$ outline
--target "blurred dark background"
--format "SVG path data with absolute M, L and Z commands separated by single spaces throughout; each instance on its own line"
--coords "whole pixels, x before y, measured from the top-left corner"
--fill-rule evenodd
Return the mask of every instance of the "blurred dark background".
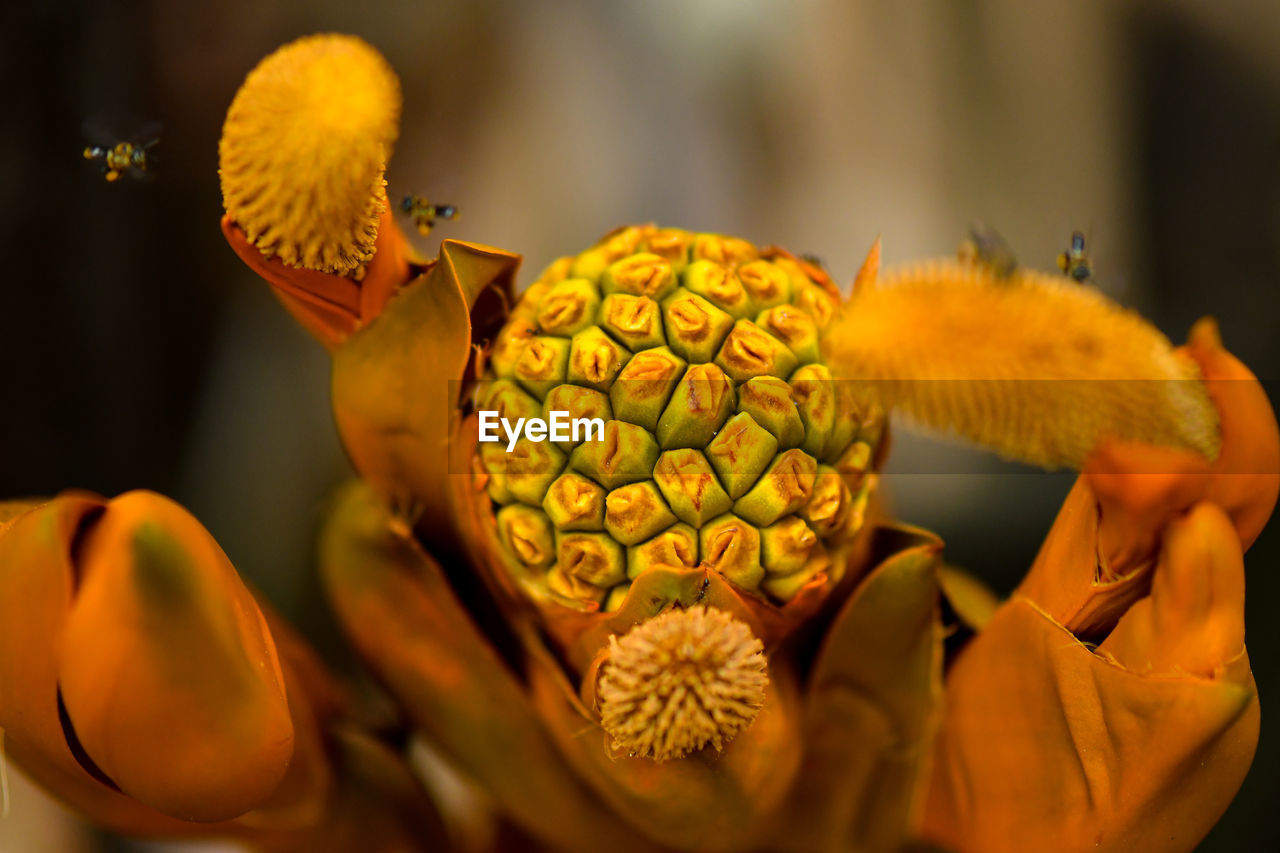
M 359 34 L 383 51 L 402 78 L 405 103 L 401 138 L 388 174 L 392 195 L 415 190 L 462 207 L 462 220 L 442 225 L 420 248 L 433 254 L 439 236 L 476 240 L 525 253 L 525 280 L 557 255 L 579 250 L 616 224 L 647 220 L 737 235 L 821 256 L 838 281 L 849 282 L 872 239 L 883 233 L 886 263 L 952 252 L 973 218 L 996 225 L 1028 265 L 1049 268 L 1075 228 L 1087 231 L 1099 285 L 1180 341 L 1196 316 L 1215 314 L 1227 345 L 1262 377 L 1275 401 L 1280 377 L 1280 20 L 1274 2 L 1049 2 L 851 3 L 840 0 L 578 0 L 435 2 L 85 2 L 20 0 L 0 6 L 0 232 L 7 265 L 0 317 L 0 496 L 47 494 L 75 485 L 111 495 L 140 486 L 165 492 L 189 506 L 216 535 L 235 563 L 330 653 L 339 648 L 311 578 L 312 538 L 326 494 L 348 471 L 328 415 L 327 358 L 223 244 L 216 142 L 225 110 L 244 75 L 273 48 L 306 33 L 333 30 Z M 1071 480 L 898 431 L 888 484 L 898 515 L 941 532 L 951 558 L 1007 592 L 1029 564 Z M 1263 734 L 1251 776 L 1202 851 L 1280 850 L 1280 637 L 1273 614 L 1280 603 L 1280 522 L 1274 522 L 1247 557 L 1249 645 L 1263 705 Z M 84 122 L 119 122 L 128 116 L 164 122 L 157 182 L 108 184 L 81 156 Z M 92 835 L 12 774 L 12 815 L 0 824 L 2 851 L 126 850 L 126 843 Z

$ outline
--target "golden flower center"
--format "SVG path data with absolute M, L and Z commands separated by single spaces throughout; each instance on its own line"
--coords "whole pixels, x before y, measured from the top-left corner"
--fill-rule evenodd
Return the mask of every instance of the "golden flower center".
M 613 740 L 614 747 L 632 755 L 661 761 L 680 758 L 711 745 L 718 751 L 753 722 L 763 705 L 768 676 L 762 645 L 746 624 L 717 608 L 672 609 L 640 624 L 620 639 L 611 636 L 609 659 L 601 669 L 597 693 L 602 726 Z

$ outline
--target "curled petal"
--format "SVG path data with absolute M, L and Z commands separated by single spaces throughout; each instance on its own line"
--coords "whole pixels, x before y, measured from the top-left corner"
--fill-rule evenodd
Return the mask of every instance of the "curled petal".
M 38 782 L 97 823 L 128 834 L 241 834 L 244 828 L 227 823 L 189 823 L 233 818 L 270 800 L 293 758 L 294 733 L 274 643 L 257 606 L 209 535 L 181 508 L 154 493 L 134 492 L 110 502 L 88 494 L 67 494 L 0 522 L 0 726 L 5 732 L 6 752 Z
M 265 800 L 280 783 L 293 753 L 294 736 L 277 652 L 261 613 L 217 544 L 191 515 L 171 501 L 149 492 L 133 492 L 114 499 L 78 543 L 78 591 L 63 631 L 58 676 L 66 715 L 82 747 L 103 774 L 122 790 L 159 811 L 189 820 L 218 821 L 239 815 Z
M 1132 671 L 1161 673 L 1180 672 L 1207 678 L 1214 677 L 1227 661 L 1240 655 L 1244 647 L 1244 614 L 1245 578 L 1240 546 L 1229 518 L 1215 504 L 1203 502 L 1167 526 L 1161 554 L 1153 576 L 1151 594 L 1136 603 L 1120 620 L 1115 629 L 1100 646 L 1101 651 Z
M 877 529 L 872 544 L 873 568 L 838 613 L 827 632 L 809 677 L 804 721 L 805 755 L 789 805 L 789 850 L 895 850 L 909 837 L 921 806 L 921 775 L 927 767 L 928 745 L 937 725 L 941 693 L 942 629 L 938 612 L 938 567 L 941 542 L 929 534 L 906 527 Z
M 1200 365 L 1209 395 L 1218 409 L 1223 439 L 1222 450 L 1215 463 L 1206 499 L 1222 507 L 1232 519 L 1246 551 L 1250 547 L 1269 519 L 1280 494 L 1280 432 L 1272 405 L 1253 373 L 1222 347 L 1215 322 L 1206 317 L 1194 325 L 1185 350 Z
M 425 513 L 436 519 L 447 519 L 451 481 L 468 470 L 464 467 L 452 473 L 449 462 L 450 440 L 457 420 L 456 406 L 473 352 L 473 334 L 481 340 L 492 333 L 493 320 L 519 264 L 520 257 L 485 246 L 446 240 L 430 270 L 401 291 L 375 320 L 355 333 L 333 353 L 333 404 L 338 431 L 356 468 L 400 515 L 412 518 Z
M 947 676 L 946 715 L 933 752 L 933 775 L 922 826 L 925 835 L 949 849 L 990 853 L 1033 849 L 1051 837 L 1056 851 L 1192 850 L 1225 809 L 1248 771 L 1257 741 L 1259 717 L 1255 685 L 1244 653 L 1218 663 L 1213 678 L 1180 673 L 1140 674 L 1092 651 L 1031 602 L 1022 598 L 1007 603 L 955 663 Z
M 591 850 L 601 837 L 615 839 L 617 851 L 643 850 L 571 772 L 549 740 L 522 687 L 455 597 L 439 565 L 421 550 L 372 491 L 363 483 L 346 487 L 336 502 L 321 543 L 321 570 L 331 604 L 359 653 L 409 713 L 411 719 L 469 774 L 484 785 L 504 812 L 562 850 Z

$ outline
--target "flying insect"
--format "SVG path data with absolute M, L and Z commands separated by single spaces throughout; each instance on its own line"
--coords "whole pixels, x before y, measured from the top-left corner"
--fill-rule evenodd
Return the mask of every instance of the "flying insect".
M 960 245 L 957 256 L 962 262 L 980 264 L 989 268 L 1000 278 L 1008 278 L 1017 269 L 1018 261 L 1011 248 L 1002 236 L 992 228 L 979 222 L 973 222 L 969 228 L 970 237 Z
M 1062 273 L 1078 282 L 1082 283 L 1090 279 L 1092 275 L 1092 265 L 1091 260 L 1085 249 L 1085 238 L 1082 232 L 1074 231 L 1071 237 L 1070 247 L 1057 257 L 1057 264 Z
M 457 220 L 460 212 L 456 206 L 432 204 L 424 197 L 416 195 L 407 195 L 402 199 L 401 206 L 402 210 L 411 217 L 418 232 L 424 236 L 429 235 L 438 220 Z
M 105 181 L 115 183 L 124 175 L 141 180 L 148 180 L 155 177 L 156 158 L 152 150 L 160 141 L 160 126 L 158 122 L 150 122 L 135 134 L 128 136 L 107 132 L 98 120 L 85 123 L 85 131 L 91 142 L 83 150 L 83 159 L 100 164 Z

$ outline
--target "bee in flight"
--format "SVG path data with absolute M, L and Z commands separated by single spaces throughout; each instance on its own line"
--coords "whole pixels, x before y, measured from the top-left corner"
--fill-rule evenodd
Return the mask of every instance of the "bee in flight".
M 93 145 L 84 147 L 83 155 L 86 160 L 102 162 L 104 178 L 109 182 L 115 182 L 124 174 L 138 175 L 147 173 L 149 166 L 154 164 L 154 158 L 150 157 L 149 152 L 160 140 L 154 139 L 144 144 L 137 144 L 130 142 L 121 142 L 109 147 Z
M 429 235 L 437 220 L 456 220 L 459 216 L 458 208 L 453 205 L 439 205 L 428 202 L 426 198 L 416 195 L 406 195 L 401 202 L 401 209 L 411 217 L 419 233 L 424 236 Z
M 1092 277 L 1092 267 L 1090 259 L 1085 250 L 1085 237 L 1081 232 L 1077 231 L 1072 233 L 1069 249 L 1058 256 L 1057 265 L 1063 273 L 1077 282 L 1083 283 Z
M 83 158 L 89 161 L 100 163 L 104 177 L 109 182 L 115 182 L 125 175 L 144 180 L 153 177 L 156 160 L 152 150 L 159 142 L 159 124 L 153 122 L 137 134 L 126 139 L 106 132 L 99 127 L 97 122 L 86 122 L 86 132 L 93 142 L 83 149 Z
M 1018 263 L 1015 255 L 1003 237 L 992 228 L 975 221 L 969 228 L 970 237 L 960 245 L 957 256 L 961 262 L 973 264 L 980 264 L 989 268 L 998 278 L 1007 278 L 1016 270 Z

